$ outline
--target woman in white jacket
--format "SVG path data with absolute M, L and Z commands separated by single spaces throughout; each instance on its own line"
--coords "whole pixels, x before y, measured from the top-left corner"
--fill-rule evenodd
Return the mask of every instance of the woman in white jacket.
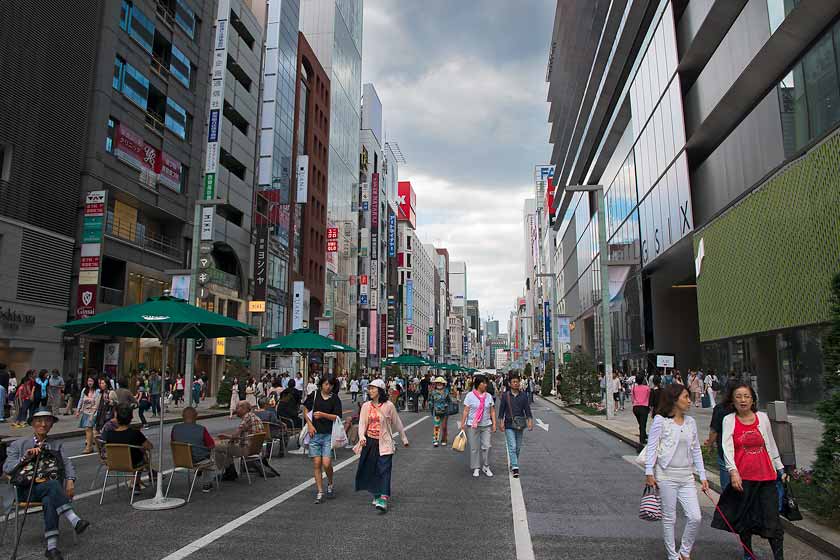
M 648 438 L 645 472 L 647 486 L 659 487 L 663 513 L 663 536 L 668 560 L 689 560 L 692 549 L 702 518 L 694 476 L 695 471 L 700 477 L 703 490 L 709 490 L 706 476 L 696 423 L 692 417 L 686 415 L 692 404 L 688 389 L 682 385 L 672 384 L 662 389 L 659 399 L 657 414 L 654 419 Z M 679 551 L 676 550 L 674 529 L 676 520 L 676 506 L 678 500 L 686 516 L 686 522 Z
M 756 534 L 768 539 L 775 559 L 783 560 L 783 528 L 779 516 L 779 505 L 776 480 L 786 477 L 767 414 L 757 411 L 757 396 L 750 383 L 738 383 L 729 388 L 730 399 L 736 410 L 723 419 L 722 443 L 725 465 L 731 476 L 731 482 L 721 495 L 718 506 L 746 547 L 751 549 L 751 537 Z M 712 522 L 712 527 L 727 531 L 731 530 L 717 510 Z

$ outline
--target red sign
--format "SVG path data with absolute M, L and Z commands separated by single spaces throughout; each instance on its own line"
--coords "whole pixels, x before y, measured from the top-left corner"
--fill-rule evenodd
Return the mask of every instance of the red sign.
M 80 270 L 95 270 L 99 269 L 100 263 L 100 256 L 82 256 L 80 263 Z
M 181 184 L 181 163 L 170 155 L 164 152 L 160 152 L 159 165 L 159 174 L 158 181 L 165 186 L 177 192 L 180 192 Z
M 93 316 L 96 312 L 96 299 L 97 285 L 81 285 L 78 287 L 77 298 L 77 306 L 75 312 L 76 319 L 81 319 Z
M 339 236 L 339 229 L 337 228 L 327 228 L 327 239 L 330 240 L 337 240 Z
M 368 285 L 368 276 L 366 275 L 362 275 L 360 276 L 359 277 L 359 284 L 362 285 Z
M 416 202 L 416 196 L 410 181 L 398 181 L 398 194 L 397 198 L 398 214 L 397 218 L 401 221 L 408 221 L 412 228 L 416 228 L 416 216 L 415 212 Z
M 156 148 L 146 143 L 140 135 L 120 123 L 117 126 L 115 132 L 115 139 L 114 154 L 117 158 L 140 171 L 145 169 L 157 173 L 160 171 L 160 151 Z
M 339 241 L 331 239 L 327 241 L 327 246 L 326 251 L 329 253 L 334 253 L 338 251 L 338 242 Z
M 84 210 L 84 216 L 104 216 L 105 208 L 103 203 L 95 203 L 93 204 L 86 204 Z

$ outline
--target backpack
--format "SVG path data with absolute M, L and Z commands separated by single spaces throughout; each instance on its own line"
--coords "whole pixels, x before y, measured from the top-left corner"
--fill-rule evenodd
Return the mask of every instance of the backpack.
M 448 399 L 448 395 L 444 392 L 444 398 L 440 399 L 435 399 L 433 407 L 433 411 L 436 416 L 447 416 L 449 408 Z

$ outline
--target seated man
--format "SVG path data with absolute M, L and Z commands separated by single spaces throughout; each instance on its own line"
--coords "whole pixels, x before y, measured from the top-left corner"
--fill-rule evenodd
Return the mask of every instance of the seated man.
M 280 438 L 282 429 L 280 426 L 277 413 L 275 409 L 268 406 L 268 398 L 264 397 L 259 397 L 257 409 L 254 412 L 262 422 L 270 424 L 269 428 L 272 438 Z
M 288 388 L 281 393 L 277 400 L 276 409 L 277 414 L 280 419 L 286 419 L 287 426 L 296 429 L 301 429 L 303 425 L 303 421 L 300 415 L 300 402 L 294 386 L 294 380 L 290 380 Z
M 171 441 L 190 444 L 193 464 L 197 465 L 211 460 L 211 452 L 216 445 L 215 441 L 204 426 L 197 423 L 197 410 L 193 407 L 185 407 L 182 412 L 183 423 L 174 425 L 171 432 Z M 202 491 L 206 493 L 212 489 L 212 484 L 208 482 L 203 485 Z
M 103 432 L 102 437 L 105 444 L 125 444 L 133 446 L 130 450 L 132 465 L 136 469 L 147 465 L 147 456 L 153 447 L 152 443 L 147 439 L 143 433 L 139 430 L 130 426 L 133 418 L 133 410 L 130 405 L 121 404 L 116 407 L 116 411 L 115 417 L 117 424 L 115 429 Z M 143 489 L 142 482 L 138 481 L 138 488 Z
M 234 458 L 246 455 L 250 444 L 248 438 L 253 435 L 266 432 L 264 426 L 259 417 L 252 412 L 250 403 L 241 400 L 236 409 L 236 414 L 241 420 L 239 427 L 231 433 L 219 435 L 215 453 L 215 457 L 217 468 L 224 471 L 223 480 L 235 480 L 238 476 L 233 464 Z
M 69 500 L 74 496 L 76 473 L 68 455 L 64 453 L 61 441 L 49 439 L 48 434 L 54 424 L 58 419 L 49 408 L 42 407 L 33 412 L 32 423 L 35 437 L 26 437 L 13 441 L 9 448 L 3 471 L 10 475 L 23 469 L 23 473 L 29 475 L 30 483 L 17 487 L 18 499 L 22 501 L 42 502 L 47 546 L 45 557 L 52 560 L 60 560 L 64 557 L 58 549 L 59 519 L 62 514 L 72 525 L 76 533 L 81 535 L 91 524 L 77 516 Z M 37 463 L 37 471 L 33 472 Z

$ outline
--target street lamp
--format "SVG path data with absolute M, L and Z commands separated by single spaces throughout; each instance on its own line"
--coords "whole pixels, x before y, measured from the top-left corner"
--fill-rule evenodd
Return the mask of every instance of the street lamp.
M 597 209 L 600 262 L 601 306 L 601 313 L 604 359 L 604 376 L 605 384 L 610 383 L 612 375 L 612 356 L 610 310 L 609 305 L 609 273 L 608 269 L 609 261 L 605 215 L 605 193 L 603 185 L 570 185 L 563 188 L 568 192 L 595 192 L 597 199 Z M 609 402 L 609 390 L 606 390 L 604 398 L 604 403 L 607 420 L 612 419 L 614 415 Z
M 558 357 L 562 353 L 555 351 L 559 346 L 559 340 L 555 328 L 556 318 L 559 316 L 554 312 L 558 302 L 557 295 L 557 274 L 552 273 L 538 273 L 536 276 L 540 278 L 550 278 L 552 287 L 551 296 L 551 301 L 549 313 L 549 318 L 550 322 L 549 329 L 549 336 L 552 344 L 551 349 L 551 353 L 554 357 L 554 367 L 558 367 Z M 553 271 L 553 250 L 552 252 L 550 265 Z M 556 374 L 554 374 L 554 379 L 552 384 L 556 384 Z M 548 356 L 548 348 L 544 349 L 546 356 Z M 544 375 L 546 368 L 544 364 Z

